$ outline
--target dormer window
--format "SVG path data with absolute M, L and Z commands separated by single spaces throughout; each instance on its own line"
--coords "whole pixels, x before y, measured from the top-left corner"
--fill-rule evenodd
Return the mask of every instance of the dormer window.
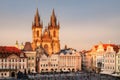
M 24 53 L 22 53 L 21 52 L 20 57 L 24 57 Z
M 114 47 L 108 46 L 107 47 L 107 52 L 113 52 L 114 51 L 113 48 Z

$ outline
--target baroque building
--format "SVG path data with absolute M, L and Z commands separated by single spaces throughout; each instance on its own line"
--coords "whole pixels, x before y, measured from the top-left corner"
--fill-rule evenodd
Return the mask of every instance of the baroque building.
M 37 51 L 36 56 L 37 69 L 35 70 L 39 73 L 44 72 L 53 72 L 53 71 L 57 72 L 61 72 L 61 71 L 65 72 L 76 71 L 80 71 L 81 69 L 81 56 L 79 52 L 74 49 L 70 48 L 66 48 L 59 51 L 58 53 L 50 55 L 47 54 L 44 48 L 41 47 L 43 46 L 39 46 L 36 50 Z
M 60 50 L 59 32 L 60 26 L 60 25 L 57 21 L 57 19 L 53 8 L 52 14 L 50 18 L 50 23 L 48 23 L 48 25 L 44 30 L 42 33 L 43 25 L 42 20 L 40 18 L 38 9 L 37 7 L 36 13 L 34 17 L 34 22 L 32 24 L 32 34 L 33 38 L 32 36 L 33 41 L 32 42 L 32 47 L 34 51 L 38 46 L 42 46 L 50 56 L 51 54 L 56 53 Z
M 0 46 L 0 77 L 3 78 L 8 77 L 12 76 L 10 77 L 15 77 L 17 72 L 19 71 L 24 72 L 27 70 L 27 58 L 24 52 L 20 51 L 18 48 L 10 46 Z
M 109 43 L 110 44 L 105 44 L 101 42 L 97 45 L 93 46 L 93 47 L 87 54 L 86 58 L 87 64 L 86 62 L 87 68 L 87 69 L 93 71 L 97 71 L 100 66 L 101 70 L 101 73 L 111 74 L 116 73 L 120 73 L 120 69 L 119 68 L 120 66 L 118 60 L 119 62 L 119 57 L 118 59 L 119 55 L 119 46 L 118 45 Z
M 79 52 L 74 49 L 70 48 L 65 47 L 67 48 L 63 49 L 58 53 L 59 57 L 59 64 L 58 62 L 59 66 L 59 70 L 62 71 L 81 71 L 81 56 Z

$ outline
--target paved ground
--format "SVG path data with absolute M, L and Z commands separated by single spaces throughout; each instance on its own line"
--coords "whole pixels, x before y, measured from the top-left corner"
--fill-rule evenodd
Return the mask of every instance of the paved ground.
M 119 78 L 107 75 L 101 74 L 89 73 L 85 73 L 82 72 L 78 73 L 68 73 L 64 74 L 66 73 L 59 74 L 61 73 L 57 74 L 48 74 L 40 75 L 42 74 L 31 75 L 27 76 L 30 78 L 28 79 L 17 79 L 13 78 L 9 79 L 0 79 L 1 80 L 120 80 L 120 76 Z
M 35 76 L 31 76 L 31 80 L 33 77 L 33 79 L 38 80 L 120 80 L 120 78 L 113 77 L 108 75 L 99 74 L 89 73 L 70 73 L 66 74 L 51 74 L 43 75 L 39 75 L 39 74 L 34 77 Z

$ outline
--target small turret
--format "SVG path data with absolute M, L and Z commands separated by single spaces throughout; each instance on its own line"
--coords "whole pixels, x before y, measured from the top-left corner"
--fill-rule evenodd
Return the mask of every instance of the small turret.
M 19 48 L 19 44 L 17 40 L 16 39 L 15 47 L 18 48 Z

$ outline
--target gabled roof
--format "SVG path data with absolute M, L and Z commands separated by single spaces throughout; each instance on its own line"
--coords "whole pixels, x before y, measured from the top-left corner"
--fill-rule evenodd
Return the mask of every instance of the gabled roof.
M 119 46 L 114 44 L 102 44 L 105 51 L 106 51 L 108 46 L 114 47 L 113 48 L 116 53 L 119 51 Z M 99 45 L 95 45 L 94 47 L 97 51 Z
M 32 47 L 30 42 L 26 42 L 23 50 L 26 51 L 33 51 Z

